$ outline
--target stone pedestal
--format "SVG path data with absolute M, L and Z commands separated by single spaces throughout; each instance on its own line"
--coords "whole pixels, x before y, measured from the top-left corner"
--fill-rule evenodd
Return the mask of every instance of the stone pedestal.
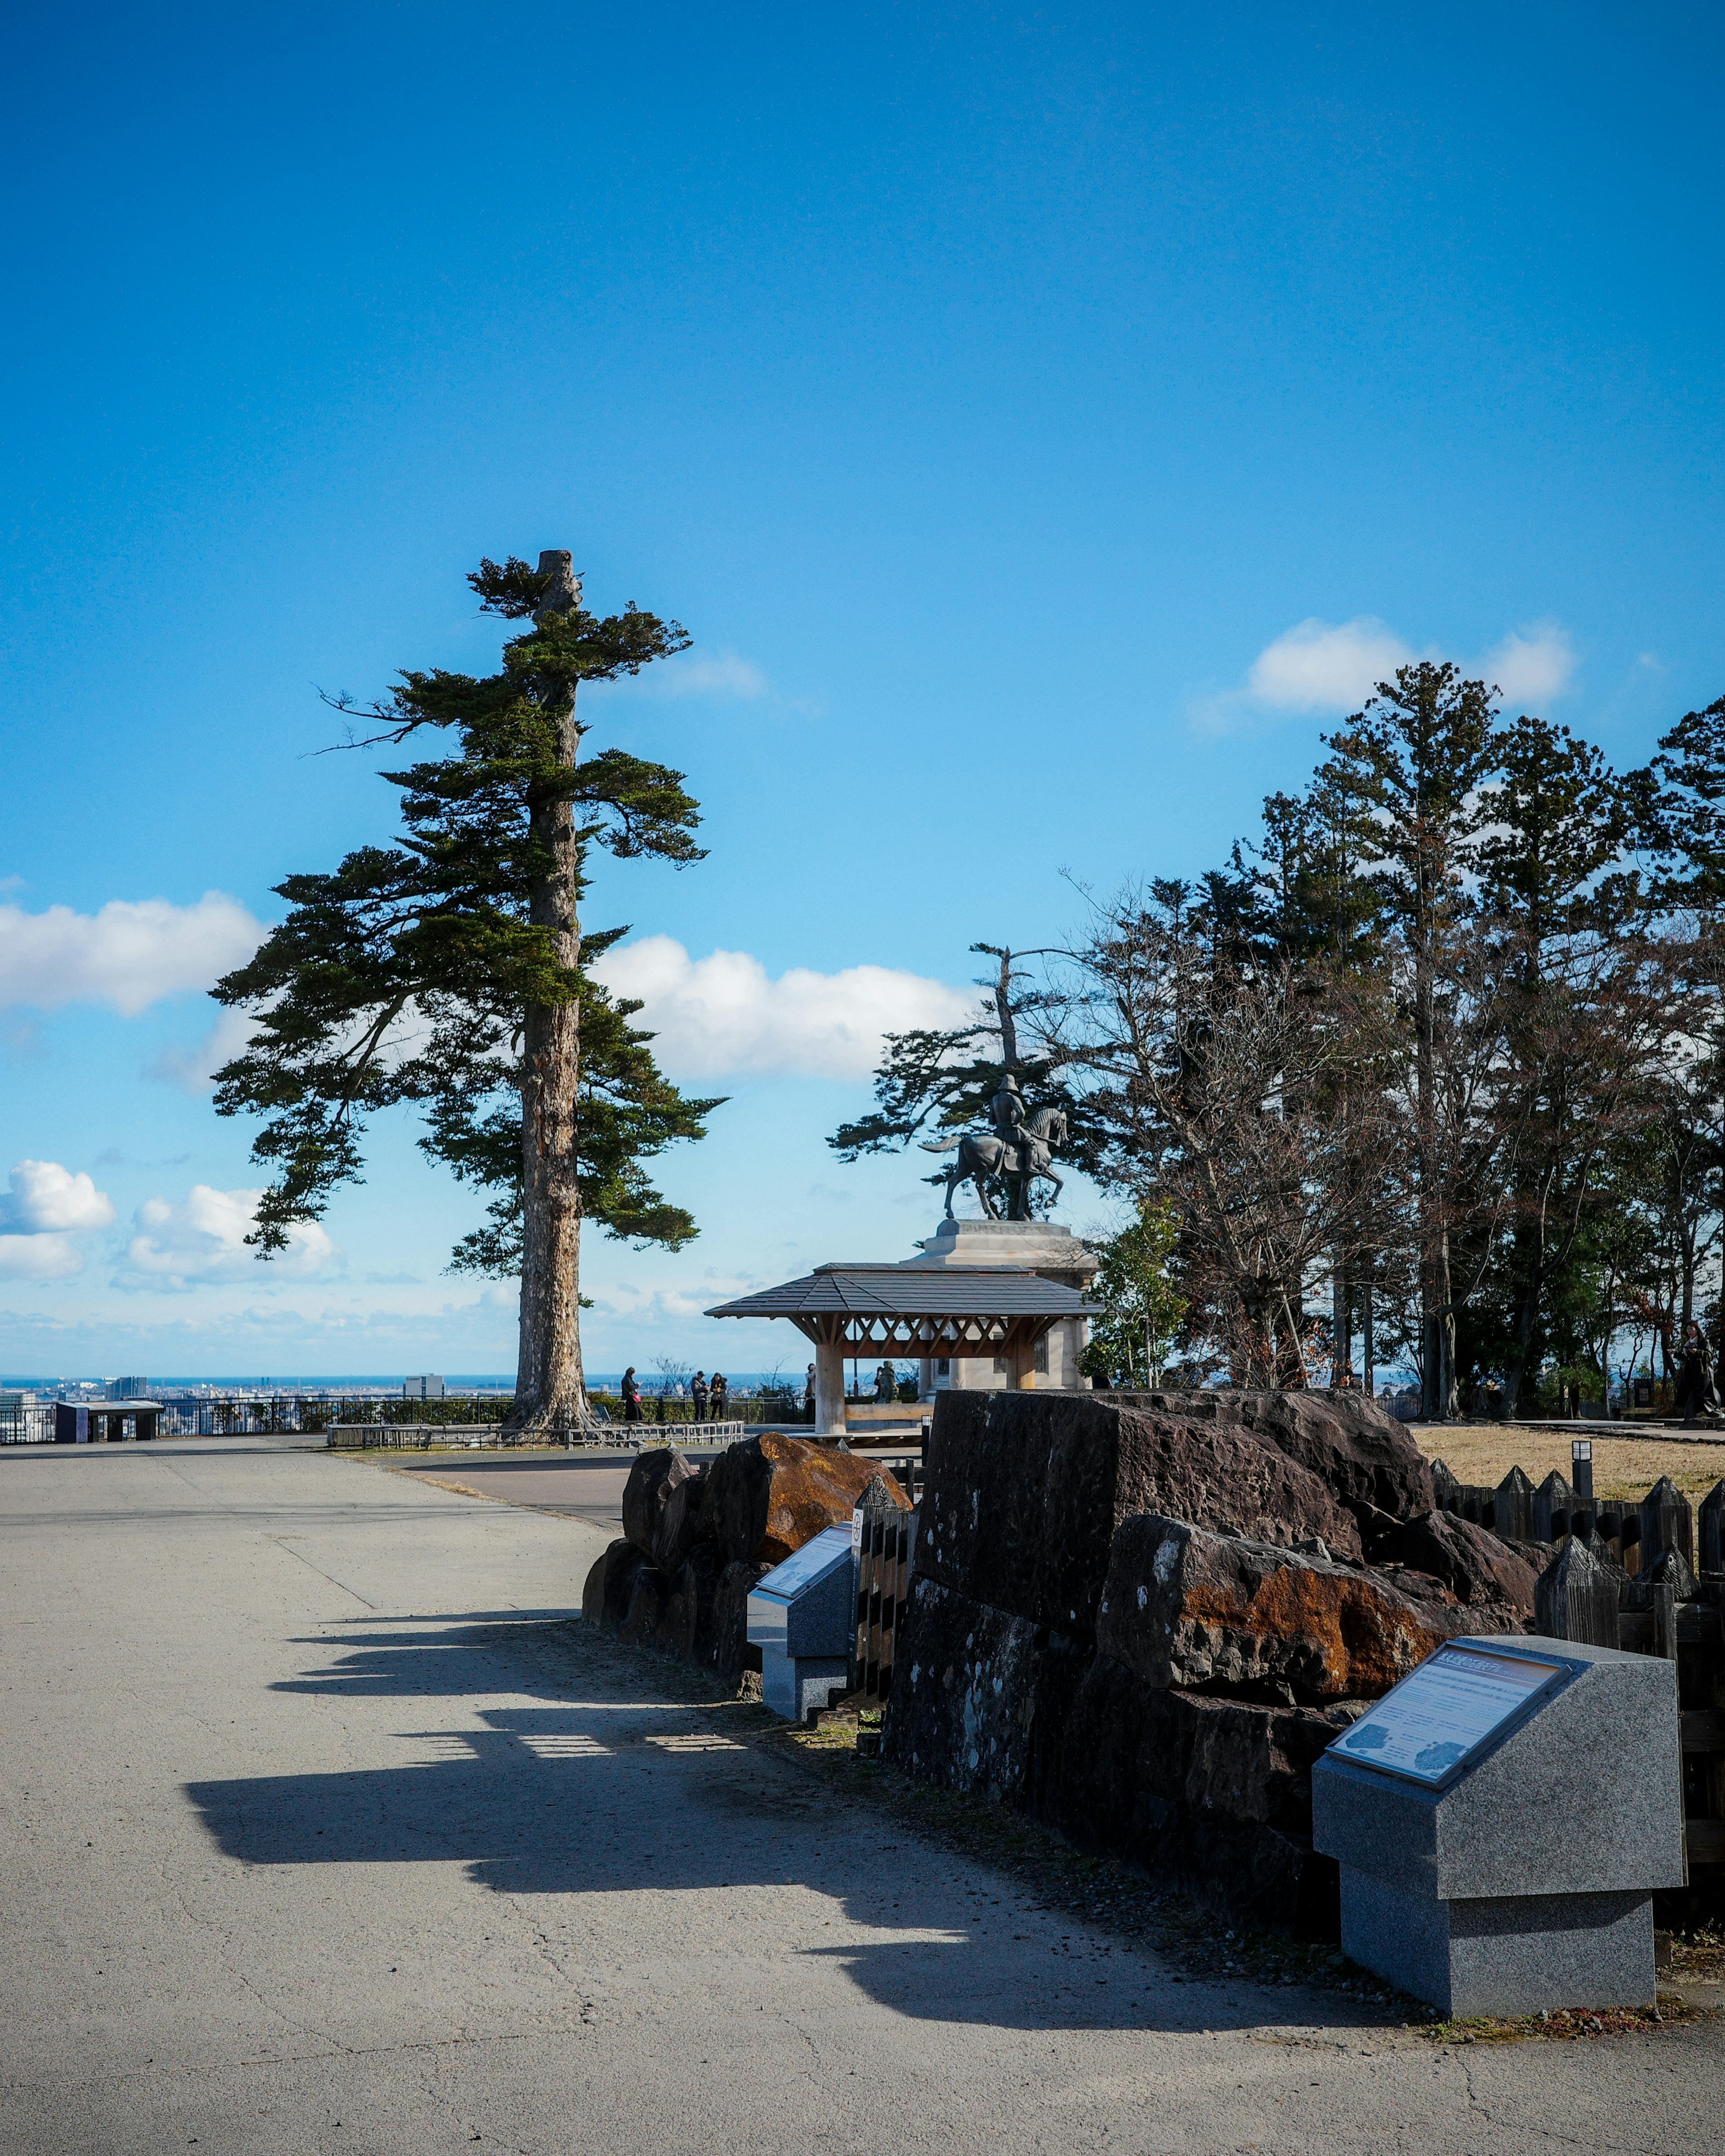
M 906 1270 L 929 1270 L 1001 1266 L 1022 1267 L 1083 1293 L 1099 1269 L 1100 1260 L 1067 1227 L 1054 1222 L 942 1219 L 934 1235 L 919 1244 L 919 1255 L 902 1262 Z M 1040 1355 L 1033 1352 L 1017 1367 L 1010 1356 L 922 1358 L 921 1391 L 925 1399 L 944 1389 L 1080 1389 L 1086 1383 L 1077 1366 L 1089 1333 L 1086 1321 L 1065 1321 L 1050 1328 Z
M 1521 2015 L 1548 2009 L 1649 2005 L 1655 1998 L 1651 1893 L 1686 1881 L 1676 1666 L 1661 1658 L 1532 1635 L 1452 1640 L 1448 1648 L 1554 1666 L 1560 1674 L 1501 1735 L 1441 1748 L 1458 1754 L 1441 1786 L 1428 1786 L 1344 1756 L 1338 1748 L 1358 1747 L 1369 1715 L 1331 1746 L 1313 1770 L 1313 1845 L 1339 1864 L 1343 1948 L 1351 1958 L 1450 2015 Z M 1399 1686 L 1371 1712 L 1394 1712 Z

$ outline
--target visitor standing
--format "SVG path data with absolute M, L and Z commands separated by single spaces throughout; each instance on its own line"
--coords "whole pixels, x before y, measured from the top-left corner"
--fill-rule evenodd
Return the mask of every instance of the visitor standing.
M 697 1370 L 692 1381 L 691 1390 L 695 1423 L 699 1424 L 707 1421 L 709 1412 L 709 1389 L 704 1372 Z
M 621 1384 L 625 1423 L 639 1423 L 642 1419 L 640 1397 L 634 1367 L 631 1366 L 624 1371 Z
M 803 1400 L 803 1409 L 808 1419 L 812 1423 L 815 1420 L 817 1391 L 817 1381 L 816 1365 L 812 1361 L 807 1367 Z
M 1686 1323 L 1678 1358 L 1678 1377 L 1674 1405 L 1685 1424 L 1693 1422 L 1698 1414 L 1717 1412 L 1712 1353 L 1699 1324 L 1692 1319 Z
M 877 1371 L 875 1389 L 877 1404 L 886 1404 L 896 1402 L 897 1395 L 897 1381 L 895 1365 L 889 1360 L 882 1362 Z
M 710 1410 L 712 1419 L 716 1422 L 725 1419 L 728 1404 L 728 1385 L 722 1373 L 716 1370 L 711 1381 L 710 1395 Z

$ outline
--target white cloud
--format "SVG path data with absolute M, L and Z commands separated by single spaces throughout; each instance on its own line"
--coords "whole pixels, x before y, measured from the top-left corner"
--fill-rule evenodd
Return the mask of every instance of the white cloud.
M 49 1281 L 70 1277 L 81 1271 L 85 1260 L 69 1235 L 59 1233 L 0 1235 L 0 1278 Z
M 20 1004 L 50 1009 L 76 1003 L 100 1003 L 130 1018 L 166 996 L 208 988 L 216 978 L 250 957 L 266 931 L 239 901 L 213 890 L 192 906 L 180 906 L 162 899 L 110 901 L 90 916 L 57 905 L 38 915 L 0 904 L 0 1004 Z
M 258 1283 L 260 1275 L 256 1251 L 245 1245 L 264 1192 L 253 1188 L 223 1191 L 198 1183 L 178 1204 L 160 1196 L 148 1199 L 136 1209 L 136 1233 L 128 1244 L 125 1264 L 116 1285 L 175 1291 L 201 1284 L 244 1279 Z M 341 1255 L 325 1229 L 316 1222 L 296 1225 L 289 1231 L 289 1249 L 270 1262 L 277 1276 L 300 1279 L 327 1271 Z
M 1466 670 L 1499 687 L 1506 706 L 1537 707 L 1563 693 L 1574 669 L 1574 655 L 1567 635 L 1557 624 L 1547 622 L 1531 624 L 1507 634 L 1486 657 Z
M 98 1190 L 88 1173 L 73 1173 L 56 1162 L 27 1159 L 18 1162 L 9 1173 L 9 1194 L 0 1194 L 0 1226 L 28 1233 L 90 1230 L 110 1225 L 116 1218 L 115 1209 L 106 1194 Z
M 1409 663 L 1415 654 L 1381 620 L 1363 614 L 1334 627 L 1312 617 L 1296 624 L 1266 646 L 1247 673 L 1246 692 L 1254 701 L 1279 711 L 1344 714 L 1357 711 L 1381 680 L 1392 679 L 1398 667 Z
M 670 698 L 696 696 L 753 700 L 770 693 L 773 685 L 758 665 L 734 653 L 692 650 L 648 670 L 638 677 L 626 677 L 626 685 Z
M 1381 682 L 1419 657 L 1437 659 L 1444 655 L 1434 644 L 1418 654 L 1380 619 L 1363 614 L 1336 625 L 1310 617 L 1284 632 L 1258 654 L 1240 686 L 1197 701 L 1194 718 L 1204 730 L 1226 733 L 1254 713 L 1293 712 L 1339 716 L 1358 712 Z M 1486 654 L 1460 661 L 1463 675 L 1498 685 L 1506 707 L 1537 708 L 1563 693 L 1575 669 L 1574 655 L 1567 634 L 1557 624 L 1547 621 L 1530 624 L 1505 635 Z
M 170 1045 L 163 1048 L 148 1066 L 147 1075 L 172 1083 L 194 1095 L 212 1091 L 215 1071 L 243 1052 L 251 1037 L 252 1020 L 247 1013 L 223 1008 L 201 1040 L 191 1046 Z
M 17 1163 L 9 1173 L 8 1191 L 0 1194 L 0 1277 L 45 1281 L 69 1278 L 81 1271 L 85 1260 L 72 1237 L 112 1224 L 116 1214 L 108 1195 L 97 1188 L 89 1173 L 71 1172 L 58 1163 L 26 1158 Z
M 902 971 L 865 964 L 828 975 L 800 968 L 771 979 L 760 962 L 747 953 L 719 951 L 695 961 L 680 942 L 661 934 L 606 952 L 593 972 L 616 994 L 639 998 L 645 1006 L 640 1022 L 657 1034 L 656 1051 L 670 1075 L 697 1079 L 750 1070 L 849 1079 L 867 1076 L 878 1062 L 886 1032 L 959 1025 L 973 1015 L 976 993 Z

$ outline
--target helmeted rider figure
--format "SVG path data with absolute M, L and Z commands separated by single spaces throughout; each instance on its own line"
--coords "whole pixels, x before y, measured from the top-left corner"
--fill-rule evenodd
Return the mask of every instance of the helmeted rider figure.
M 1016 1076 L 1008 1070 L 990 1103 L 990 1120 L 994 1132 L 1006 1145 L 1015 1147 L 1022 1145 L 1025 1134 L 1026 1110 Z

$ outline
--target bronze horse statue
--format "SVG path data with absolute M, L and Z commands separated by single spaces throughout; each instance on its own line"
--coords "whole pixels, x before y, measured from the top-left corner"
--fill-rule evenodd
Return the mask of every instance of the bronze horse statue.
M 922 1141 L 922 1150 L 937 1154 L 957 1148 L 957 1158 L 947 1172 L 945 1214 L 952 1218 L 954 1191 L 958 1182 L 972 1179 L 987 1219 L 1001 1219 L 990 1198 L 988 1183 L 999 1179 L 1006 1188 L 1008 1219 L 1029 1219 L 1029 1186 L 1034 1178 L 1053 1182 L 1056 1198 L 1064 1185 L 1052 1166 L 1051 1147 L 1065 1142 L 1068 1127 L 1063 1110 L 1043 1107 L 1020 1126 L 1019 1141 L 1014 1143 L 993 1135 L 978 1136 L 968 1133 L 938 1142 Z

